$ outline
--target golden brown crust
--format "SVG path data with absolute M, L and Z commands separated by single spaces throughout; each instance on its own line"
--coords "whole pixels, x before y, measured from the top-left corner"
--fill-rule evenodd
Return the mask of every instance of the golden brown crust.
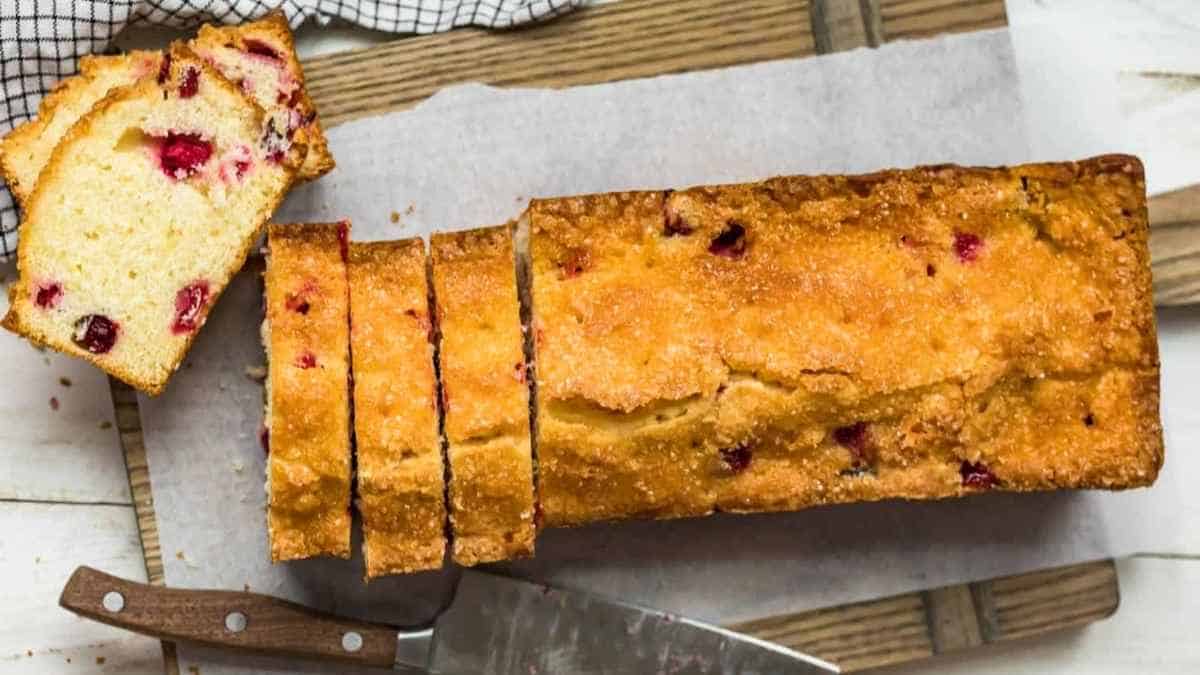
M 929 498 L 964 494 L 996 480 L 1003 489 L 1142 486 L 1153 481 L 1161 461 L 1154 316 L 1150 288 L 1144 182 L 1136 157 L 1108 156 L 1080 162 L 991 169 L 929 167 L 859 176 L 786 177 L 750 184 L 533 201 L 528 212 L 537 339 L 539 495 L 547 525 L 572 525 L 606 518 L 696 516 L 716 510 L 748 511 L 790 509 L 821 503 L 894 497 Z M 1032 439 L 1041 429 L 1054 447 Z
M 433 274 L 440 332 L 440 357 L 444 423 L 450 470 L 450 496 L 455 562 L 468 565 L 532 554 L 534 498 L 525 364 L 517 294 L 511 229 L 507 226 L 436 235 L 432 239 Z
M 180 43 L 172 43 L 170 50 L 173 58 L 166 85 L 160 85 L 152 79 L 143 79 L 131 85 L 110 90 L 106 96 L 94 105 L 90 112 L 72 126 L 55 148 L 40 176 L 52 176 L 61 166 L 64 156 L 73 143 L 90 135 L 93 124 L 111 109 L 124 101 L 141 97 L 160 98 L 163 86 L 174 89 L 183 81 L 185 69 L 198 69 L 207 86 L 223 90 L 254 110 L 261 120 L 261 109 L 245 97 L 216 71 Z M 193 331 L 185 337 L 182 349 L 161 377 L 147 379 L 100 355 L 96 355 L 72 343 L 53 340 L 37 328 L 23 321 L 22 312 L 31 311 L 32 284 L 23 273 L 9 288 L 9 308 L 0 326 L 24 337 L 32 342 L 87 361 L 109 374 L 145 393 L 155 397 L 165 389 L 169 376 L 175 371 L 198 333 Z M 295 168 L 304 156 L 305 148 L 297 143 L 289 151 L 281 165 L 287 169 L 287 184 L 274 194 L 268 194 L 259 211 L 251 217 L 256 226 L 240 244 L 228 267 L 215 276 L 209 308 L 215 304 L 229 279 L 240 269 L 254 244 L 262 233 L 268 219 L 285 195 L 294 177 Z M 40 221 L 40 201 L 54 199 L 53 190 L 42 189 L 45 181 L 39 180 L 23 206 L 23 226 Z M 29 268 L 29 246 L 18 246 L 17 271 Z
M 356 446 L 358 508 L 363 518 L 364 552 L 367 577 L 441 568 L 445 551 L 444 472 L 438 426 L 432 338 L 427 289 L 425 245 L 420 238 L 389 242 L 352 243 L 349 249 L 349 273 Z
M 267 393 L 269 445 L 267 518 L 272 562 L 327 555 L 350 557 L 350 435 L 348 378 L 349 374 L 349 306 L 346 264 L 341 251 L 348 223 L 269 226 L 268 253 L 265 275 L 266 313 L 264 329 L 270 369 Z M 300 312 L 300 302 L 308 305 Z
M 274 11 L 256 21 L 234 26 L 218 26 L 206 24 L 201 27 L 195 39 L 190 43 L 198 48 L 217 49 L 229 47 L 244 50 L 247 40 L 256 40 L 270 46 L 286 64 L 286 69 L 297 82 L 296 96 L 287 105 L 309 122 L 296 131 L 294 141 L 307 146 L 307 154 L 297 176 L 301 180 L 313 180 L 329 172 L 335 165 L 315 107 L 307 91 L 301 64 L 296 54 L 293 36 L 286 18 L 281 11 Z

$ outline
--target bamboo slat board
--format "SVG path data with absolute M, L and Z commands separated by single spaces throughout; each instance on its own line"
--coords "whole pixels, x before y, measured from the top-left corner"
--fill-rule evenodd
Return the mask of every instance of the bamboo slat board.
M 365 50 L 316 58 L 305 64 L 311 92 L 327 125 L 410 107 L 447 85 L 471 81 L 499 85 L 562 87 L 710 68 L 878 45 L 893 40 L 1005 26 L 1004 0 L 747 0 L 624 0 L 578 12 L 544 24 L 497 33 L 465 28 L 445 34 L 399 40 Z M 1089 623 L 1111 614 L 1119 604 L 1116 571 L 1111 561 L 1102 561 L 785 616 L 772 617 L 736 626 L 740 630 L 821 656 L 851 671 L 915 660 L 943 653 Z M 1200 194 L 1192 189 L 1151 206 L 1173 225 L 1154 233 L 1156 298 L 1162 305 L 1200 300 Z M 113 379 L 112 389 L 150 582 L 163 584 L 163 568 L 136 397 L 131 389 Z M 170 645 L 165 644 L 168 672 L 178 672 Z M 554 59 L 529 58 L 530 53 L 557 55 Z

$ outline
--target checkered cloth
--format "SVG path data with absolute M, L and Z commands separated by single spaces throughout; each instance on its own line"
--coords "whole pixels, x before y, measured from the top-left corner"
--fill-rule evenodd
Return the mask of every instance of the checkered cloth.
M 258 18 L 279 7 L 284 11 L 293 29 L 312 17 L 323 25 L 336 18 L 373 30 L 397 33 L 435 33 L 466 25 L 502 28 L 559 14 L 587 0 L 69 0 L 0 0 L 0 135 L 35 116 L 39 101 L 59 80 L 77 72 L 77 60 L 83 55 L 109 50 L 113 37 L 128 25 L 158 24 L 184 29 L 208 22 L 235 24 Z M 8 260 L 15 251 L 18 210 L 8 189 L 0 187 L 0 260 Z

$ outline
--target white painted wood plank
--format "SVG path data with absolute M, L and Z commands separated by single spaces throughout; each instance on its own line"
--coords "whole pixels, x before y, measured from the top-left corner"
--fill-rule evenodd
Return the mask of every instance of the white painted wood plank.
M 1121 589 L 1121 606 L 1113 617 L 1085 628 L 1026 640 L 994 645 L 966 653 L 879 671 L 888 675 L 913 675 L 935 671 L 942 675 L 995 675 L 1017 673 L 1086 673 L 1090 675 L 1153 673 L 1160 675 L 1200 673 L 1200 652 L 1195 635 L 1195 619 L 1200 613 L 1200 560 L 1182 559 L 1132 558 L 1118 561 L 1118 576 Z
M 39 351 L 26 341 L 6 331 L 0 331 L 0 419 L 0 499 L 51 500 L 55 501 L 132 503 L 118 435 L 113 420 L 113 406 L 106 376 L 85 362 L 48 351 Z M 11 282 L 15 274 L 11 264 L 0 267 L 0 273 Z M 8 309 L 6 284 L 0 296 L 0 313 Z
M 56 605 L 63 585 L 78 565 L 87 564 L 122 577 L 145 581 L 145 569 L 132 506 L 116 506 L 4 503 L 0 505 L 0 578 L 3 582 L 3 606 L 0 610 L 0 671 L 3 675 L 120 673 L 131 675 L 160 675 L 163 667 L 159 642 L 77 617 Z

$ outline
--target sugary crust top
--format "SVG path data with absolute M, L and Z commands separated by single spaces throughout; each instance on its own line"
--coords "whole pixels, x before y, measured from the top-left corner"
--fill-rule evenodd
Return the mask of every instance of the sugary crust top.
M 345 224 L 270 225 L 265 280 L 266 306 L 265 332 L 270 368 L 267 391 L 269 442 L 268 481 L 268 526 L 273 561 L 328 555 L 350 557 L 350 531 L 349 324 L 348 289 L 345 263 L 341 253 Z M 297 310 L 304 303 L 308 311 Z
M 432 235 L 432 254 L 442 347 L 441 372 L 444 395 L 446 437 L 453 443 L 499 434 L 519 435 L 528 432 L 528 404 L 511 232 L 507 226 Z
M 440 358 L 445 434 L 449 442 L 451 518 L 454 535 L 454 557 L 457 563 L 469 565 L 531 554 L 533 549 L 533 479 L 529 432 L 528 399 L 516 282 L 511 227 L 505 226 L 432 236 L 432 255 L 440 336 Z
M 445 547 L 444 527 L 445 517 L 443 471 L 437 416 L 431 324 L 428 311 L 425 246 L 420 238 L 389 242 L 351 243 L 349 250 L 349 266 L 358 499 L 363 521 L 367 577 L 437 568 L 442 564 Z
M 829 441 L 832 430 L 867 420 L 878 435 L 905 414 L 931 437 L 906 441 L 893 463 L 913 466 L 918 456 L 936 457 L 936 465 L 894 481 L 881 465 L 876 477 L 848 491 L 854 499 L 958 494 L 959 460 L 977 461 L 979 446 L 963 447 L 963 426 L 983 417 L 963 412 L 966 400 L 978 403 L 1040 379 L 1085 380 L 1113 372 L 1103 383 L 1054 389 L 1054 397 L 1074 396 L 1080 406 L 1123 392 L 1144 394 L 1144 415 L 1106 419 L 1105 428 L 1125 451 L 1117 465 L 1085 454 L 1057 464 L 1045 452 L 1038 482 L 1033 462 L 1020 469 L 988 456 L 993 472 L 1012 489 L 1056 485 L 1140 485 L 1152 480 L 1162 456 L 1157 412 L 1157 361 L 1142 170 L 1135 157 L 1107 156 L 1076 163 L 979 170 L 947 166 L 856 176 L 788 177 L 750 184 L 533 201 L 529 209 L 538 376 L 542 505 L 549 525 L 639 514 L 686 515 L 724 509 L 790 508 L 839 498 L 838 469 L 847 469 L 847 449 Z M 751 470 L 733 480 L 721 457 L 752 457 Z M 836 463 L 801 471 L 814 452 L 836 453 Z M 806 492 L 796 486 L 803 475 L 815 476 Z M 1043 402 L 1054 398 L 1030 393 L 1024 398 Z M 1087 442 L 1070 447 L 1086 454 Z

